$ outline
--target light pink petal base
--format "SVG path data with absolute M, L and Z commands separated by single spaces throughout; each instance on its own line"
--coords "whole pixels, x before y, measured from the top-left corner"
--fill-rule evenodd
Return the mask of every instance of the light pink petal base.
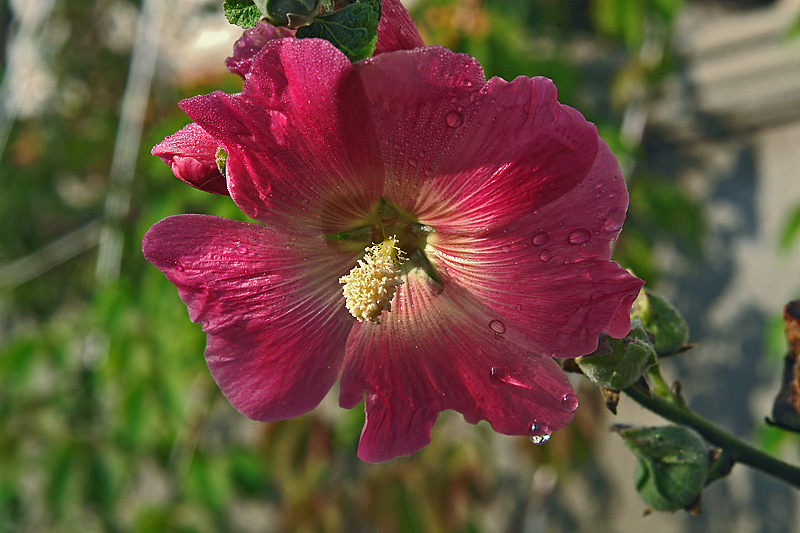
M 497 315 L 487 312 L 462 295 L 444 290 L 419 270 L 414 270 L 397 290 L 391 313 L 383 313 L 380 325 L 368 322 L 355 324 L 347 343 L 347 353 L 340 384 L 340 405 L 350 409 L 366 396 L 366 422 L 362 433 L 358 454 L 362 460 L 375 462 L 412 454 L 429 443 L 431 429 L 440 411 L 450 408 L 462 413 L 466 421 L 473 423 L 486 419 L 497 432 L 528 436 L 535 421 L 537 434 L 554 431 L 566 425 L 572 417 L 577 400 L 564 373 L 552 359 L 527 352 L 520 347 L 518 334 L 507 329 Z
M 339 373 L 350 323 L 349 316 L 341 301 L 341 289 L 334 272 L 346 272 L 355 258 L 339 253 L 334 242 L 326 252 L 327 241 L 315 242 L 299 241 L 259 225 L 200 215 L 179 215 L 162 220 L 149 230 L 143 240 L 143 254 L 175 284 L 192 320 L 200 324 L 208 335 L 205 356 L 211 374 L 232 405 L 250 418 L 267 421 L 290 418 L 306 412 L 316 406 L 334 383 Z

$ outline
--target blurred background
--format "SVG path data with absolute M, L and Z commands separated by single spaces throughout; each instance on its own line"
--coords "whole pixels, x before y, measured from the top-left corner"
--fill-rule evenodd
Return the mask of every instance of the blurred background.
M 433 443 L 414 456 L 376 465 L 362 464 L 355 456 L 364 410 L 340 411 L 334 391 L 317 410 L 291 421 L 263 424 L 247 420 L 228 405 L 210 378 L 203 359 L 204 335 L 188 318 L 173 286 L 140 255 L 141 236 L 152 223 L 171 214 L 195 212 L 243 218 L 229 198 L 205 194 L 180 183 L 149 150 L 188 121 L 176 104 L 181 98 L 218 89 L 239 92 L 241 79 L 225 72 L 223 62 L 241 31 L 227 23 L 218 0 L 13 0 L 0 2 L 0 304 L 0 532 L 282 532 L 641 532 L 800 532 L 799 493 L 743 466 L 703 493 L 703 515 L 649 514 L 633 489 L 635 458 L 608 429 L 612 423 L 663 424 L 624 398 L 616 418 L 606 411 L 596 390 L 576 378 L 581 403 L 573 423 L 539 447 L 524 438 L 495 435 L 486 423 L 470 426 L 457 413 L 443 413 L 433 432 Z M 786 301 L 800 296 L 800 109 L 800 3 L 796 0 L 417 0 L 407 4 L 425 41 L 477 56 L 489 76 L 546 75 L 557 83 L 560 100 L 584 112 L 619 157 L 632 194 L 629 215 L 615 257 L 672 300 L 688 319 L 698 348 L 662 366 L 667 379 L 681 379 L 690 406 L 735 434 L 795 463 L 800 461 L 800 438 L 764 425 L 779 384 L 785 346 L 780 311 Z

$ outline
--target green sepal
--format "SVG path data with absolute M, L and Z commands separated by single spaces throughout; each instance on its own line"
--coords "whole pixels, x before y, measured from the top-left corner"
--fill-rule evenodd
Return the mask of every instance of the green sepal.
M 320 38 L 329 41 L 341 51 L 353 62 L 370 57 L 373 53 L 377 42 L 377 29 L 381 11 L 381 5 L 380 0 L 358 0 L 343 8 L 328 15 L 317 16 L 312 23 L 297 30 L 296 37 L 301 38 Z
M 223 8 L 225 16 L 230 23 L 245 28 L 250 28 L 256 26 L 262 15 L 262 13 L 253 0 L 225 0 L 223 4 Z
M 701 436 L 691 429 L 683 426 L 669 426 L 642 428 L 623 428 L 617 430 L 624 442 L 639 459 L 636 471 L 636 489 L 646 504 L 659 511 L 673 511 L 689 507 L 697 500 L 706 482 L 710 461 L 709 448 Z
M 654 347 L 659 357 L 673 354 L 686 345 L 689 333 L 688 325 L 686 321 L 674 306 L 661 296 L 650 291 L 642 291 L 633 306 L 631 316 L 640 319 L 645 329 L 649 331 L 654 337 Z
M 602 352 L 576 358 L 575 361 L 585 376 L 596 385 L 608 389 L 620 390 L 634 383 L 653 365 L 657 363 L 656 353 L 649 336 L 637 319 L 632 325 L 630 334 L 622 339 L 616 339 L 604 336 L 608 346 Z

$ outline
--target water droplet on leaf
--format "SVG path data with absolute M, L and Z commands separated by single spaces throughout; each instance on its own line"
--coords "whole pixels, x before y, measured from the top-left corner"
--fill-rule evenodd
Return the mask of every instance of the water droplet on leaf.
M 496 319 L 489 322 L 489 327 L 496 333 L 502 334 L 506 332 L 506 327 L 504 323 L 501 321 Z
M 533 237 L 532 242 L 533 244 L 537 246 L 541 246 L 545 244 L 549 241 L 549 237 L 550 238 L 548 234 L 544 232 L 540 232 Z
M 576 229 L 570 233 L 568 239 L 570 244 L 575 244 L 573 245 L 581 244 L 588 241 L 592 237 L 589 231 L 585 229 Z
M 447 126 L 453 128 L 457 128 L 462 125 L 464 120 L 462 115 L 456 111 L 450 111 L 445 118 Z

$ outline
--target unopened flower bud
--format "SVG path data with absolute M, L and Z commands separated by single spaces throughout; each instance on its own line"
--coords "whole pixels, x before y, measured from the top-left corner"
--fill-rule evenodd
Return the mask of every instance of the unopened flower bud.
M 616 428 L 625 443 L 639 459 L 636 472 L 636 488 L 645 503 L 657 511 L 673 511 L 688 507 L 696 501 L 706 482 L 710 461 L 709 448 L 701 436 L 691 429 L 683 426 L 671 426 L 640 428 Z
M 320 0 L 266 0 L 266 3 L 264 12 L 270 24 L 275 26 L 288 27 L 292 29 L 296 29 L 310 23 L 319 10 Z
M 661 296 L 650 291 L 643 290 L 632 306 L 631 317 L 640 320 L 646 330 L 654 335 L 654 345 L 657 355 L 663 356 L 672 354 L 686 344 L 689 332 L 687 322 L 673 305 Z

